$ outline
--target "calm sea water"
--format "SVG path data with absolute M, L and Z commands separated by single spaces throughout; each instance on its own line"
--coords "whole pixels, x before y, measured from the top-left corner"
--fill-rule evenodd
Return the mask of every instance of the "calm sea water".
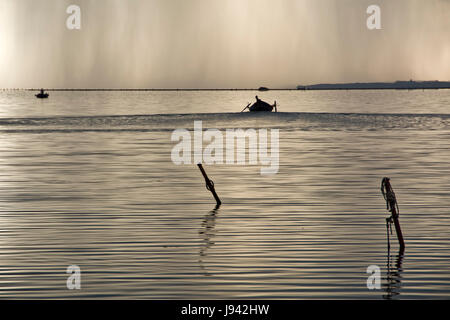
M 52 92 L 49 100 L 37 100 L 30 91 L 0 91 L 0 298 L 128 298 L 169 299 L 305 299 L 328 298 L 385 299 L 450 298 L 450 91 L 352 91 L 306 92 L 300 91 L 232 92 Z M 280 130 L 280 166 L 278 174 L 271 176 L 260 175 L 260 165 L 226 165 L 204 166 L 224 204 L 214 211 L 214 199 L 205 188 L 203 179 L 196 165 L 174 165 L 171 160 L 171 132 L 178 128 L 192 128 L 194 120 L 203 120 L 203 128 L 267 128 Z M 400 256 L 394 233 L 391 251 L 387 251 L 385 219 L 389 215 L 380 192 L 380 183 L 383 176 L 390 177 L 399 202 L 401 223 L 406 242 L 406 252 Z M 280 113 L 264 114 L 238 113 L 256 94 L 268 101 L 277 100 Z M 78 265 L 81 269 L 81 290 L 67 290 L 68 265 Z M 367 290 L 368 265 L 378 265 L 381 270 L 381 290 Z

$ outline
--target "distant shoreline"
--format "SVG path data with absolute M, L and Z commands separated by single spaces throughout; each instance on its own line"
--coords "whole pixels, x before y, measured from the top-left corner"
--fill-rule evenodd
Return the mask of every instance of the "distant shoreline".
M 297 86 L 297 90 L 417 90 L 446 89 L 450 89 L 450 82 L 438 81 L 415 81 L 412 80 L 408 81 L 384 82 L 355 83 L 327 84 L 323 84 L 307 85 L 305 86 L 301 85 Z

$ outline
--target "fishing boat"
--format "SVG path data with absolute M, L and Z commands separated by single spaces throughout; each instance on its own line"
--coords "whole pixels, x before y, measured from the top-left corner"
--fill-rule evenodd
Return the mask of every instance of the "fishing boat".
M 274 109 L 276 113 L 277 111 L 277 109 L 276 100 L 273 105 L 271 105 L 268 103 L 264 101 L 263 101 L 256 96 L 256 100 L 257 100 L 252 106 L 250 103 L 241 111 L 246 111 L 244 110 L 249 109 L 250 112 L 272 112 Z
M 39 91 L 41 92 L 35 95 L 36 97 L 41 99 L 48 98 L 49 96 L 49 94 L 44 92 L 44 90 L 42 89 Z

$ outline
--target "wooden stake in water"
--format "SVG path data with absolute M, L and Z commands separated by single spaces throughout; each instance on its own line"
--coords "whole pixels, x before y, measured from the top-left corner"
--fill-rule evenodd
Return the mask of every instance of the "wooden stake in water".
M 400 225 L 399 218 L 399 210 L 398 205 L 395 194 L 390 183 L 390 178 L 384 177 L 381 183 L 381 191 L 385 200 L 386 200 L 387 208 L 392 214 L 390 218 L 387 219 L 388 225 L 393 222 L 395 226 L 396 232 L 400 247 L 400 251 L 404 251 L 405 245 Z
M 214 186 L 214 182 L 208 178 L 208 177 L 202 165 L 203 164 L 198 164 L 198 166 L 204 178 L 206 183 L 206 187 L 213 195 L 217 203 L 217 207 L 221 205 L 221 201 L 216 192 Z

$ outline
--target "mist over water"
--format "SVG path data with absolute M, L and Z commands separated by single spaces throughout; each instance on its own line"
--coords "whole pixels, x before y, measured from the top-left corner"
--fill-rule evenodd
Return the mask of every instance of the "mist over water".
M 155 1 L 133 0 L 69 0 L 0 0 L 0 87 L 107 88 L 205 88 L 224 87 L 228 88 L 265 86 L 276 87 L 294 87 L 298 84 L 356 81 L 393 81 L 401 79 L 434 80 L 450 80 L 450 0 L 402 0 L 398 1 L 332 0 L 284 0 L 275 2 L 270 0 L 188 0 Z M 366 26 L 366 8 L 373 3 L 381 7 L 382 30 L 369 31 Z M 71 3 L 81 6 L 81 30 L 66 29 L 67 8 Z

